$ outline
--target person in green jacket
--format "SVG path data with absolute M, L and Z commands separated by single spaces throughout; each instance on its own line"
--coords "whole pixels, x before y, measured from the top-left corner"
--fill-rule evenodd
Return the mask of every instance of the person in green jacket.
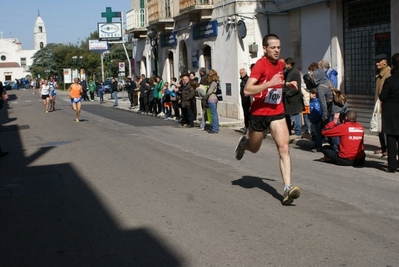
M 157 76 L 156 79 L 156 85 L 154 88 L 154 97 L 155 109 L 154 111 L 156 115 L 164 115 L 163 111 L 162 98 L 162 90 L 164 87 L 164 81 L 163 81 L 161 76 Z
M 96 89 L 96 85 L 94 81 L 92 80 L 90 80 L 89 83 L 88 87 L 90 96 L 90 101 L 94 101 L 94 93 Z

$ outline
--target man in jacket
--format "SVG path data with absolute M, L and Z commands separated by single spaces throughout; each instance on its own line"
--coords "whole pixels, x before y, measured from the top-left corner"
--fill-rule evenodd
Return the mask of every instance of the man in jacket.
M 131 76 L 128 76 L 125 85 L 125 87 L 127 91 L 129 100 L 130 101 L 130 105 L 129 109 L 133 109 L 134 107 L 134 96 L 136 87 L 137 87 L 135 82 L 133 81 L 132 80 Z
M 357 114 L 354 110 L 350 110 L 345 113 L 343 122 L 338 124 L 341 114 L 336 112 L 334 115 L 334 119 L 326 125 L 322 132 L 323 136 L 334 137 L 339 137 L 340 140 L 338 152 L 330 146 L 323 146 L 322 151 L 324 155 L 323 161 L 345 166 L 359 166 L 363 165 L 365 160 L 364 145 L 363 141 L 364 139 L 364 130 L 362 125 L 356 122 Z
M 330 65 L 328 61 L 326 60 L 321 60 L 318 64 L 320 68 L 322 68 L 325 73 L 326 77 L 332 82 L 335 88 L 338 88 L 338 77 L 337 79 L 338 72 L 330 67 Z
M 284 98 L 284 102 L 285 116 L 288 128 L 290 139 L 298 139 L 302 137 L 302 125 L 300 115 L 304 108 L 302 96 L 302 91 L 297 89 L 289 88 L 285 86 L 283 88 Z M 300 72 L 295 68 L 295 61 L 291 58 L 287 58 L 285 61 L 285 67 L 286 71 L 285 76 L 285 81 L 287 82 L 296 81 L 298 88 L 301 88 L 301 81 L 302 81 Z M 296 134 L 292 135 L 292 130 L 291 115 L 293 119 L 295 124 L 295 133 Z
M 113 107 L 119 106 L 118 105 L 118 94 L 117 96 L 118 90 L 118 81 L 114 78 L 112 78 L 111 90 L 113 98 L 114 98 L 114 103 Z
M 376 76 L 376 84 L 375 97 L 375 101 L 379 101 L 379 96 L 381 93 L 383 86 L 384 83 L 386 79 L 387 78 L 391 76 L 391 69 L 388 65 L 387 60 L 387 55 L 385 54 L 380 54 L 374 57 L 374 58 L 376 66 L 377 66 L 378 72 Z M 381 148 L 377 150 L 373 153 L 377 154 L 382 153 L 383 157 L 387 155 L 386 137 L 385 133 L 382 132 L 378 134 Z
M 393 173 L 397 171 L 398 163 L 397 159 L 399 139 L 399 71 L 399 53 L 397 53 L 392 56 L 392 65 L 391 76 L 385 80 L 379 99 L 381 100 L 382 106 L 382 132 L 386 134 L 387 138 L 388 166 L 387 171 Z
M 194 114 L 192 108 L 192 102 L 195 101 L 195 89 L 193 89 L 190 83 L 189 73 L 184 73 L 181 75 L 182 83 L 181 93 L 182 95 L 182 103 L 181 101 L 183 117 L 182 126 L 190 128 L 194 127 Z

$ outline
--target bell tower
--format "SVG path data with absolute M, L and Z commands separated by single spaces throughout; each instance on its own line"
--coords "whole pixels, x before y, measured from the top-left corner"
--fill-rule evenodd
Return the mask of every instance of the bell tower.
M 43 21 L 40 16 L 40 12 L 38 12 L 38 16 L 35 22 L 34 29 L 34 48 L 35 50 L 39 50 L 47 45 L 47 39 L 45 26 Z

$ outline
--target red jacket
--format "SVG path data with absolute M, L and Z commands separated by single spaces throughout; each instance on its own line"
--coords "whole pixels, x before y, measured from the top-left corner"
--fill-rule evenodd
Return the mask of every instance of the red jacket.
M 336 125 L 334 121 L 330 121 L 322 131 L 322 135 L 328 137 L 339 137 L 340 140 L 338 156 L 345 159 L 352 160 L 361 158 L 365 156 L 364 151 L 364 146 L 363 142 L 364 138 L 364 129 L 362 125 L 356 122 L 347 121 L 341 124 Z

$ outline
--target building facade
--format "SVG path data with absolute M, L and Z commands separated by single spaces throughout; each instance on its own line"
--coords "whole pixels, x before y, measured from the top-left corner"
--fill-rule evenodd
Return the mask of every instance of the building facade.
M 262 41 L 264 34 L 275 33 L 280 37 L 282 45 L 281 58 L 292 57 L 296 60 L 296 67 L 305 74 L 310 63 L 325 59 L 329 61 L 332 68 L 338 71 L 339 88 L 352 97 L 354 104 L 367 105 L 370 97 L 374 95 L 375 64 L 372 58 L 379 53 L 392 54 L 399 51 L 398 28 L 398 3 L 394 0 L 351 0 L 333 1 L 307 0 L 249 1 L 187 0 L 172 1 L 168 0 L 131 0 L 131 10 L 126 13 L 127 32 L 133 36 L 133 47 L 134 69 L 136 75 L 145 74 L 146 76 L 161 75 L 165 81 L 178 76 L 184 71 L 193 71 L 198 75 L 199 68 L 204 67 L 208 70 L 212 68 L 217 71 L 221 80 L 225 100 L 217 105 L 221 116 L 233 118 L 242 118 L 239 91 L 239 68 L 246 68 L 249 72 L 249 66 L 254 63 L 263 55 Z
M 34 25 L 33 37 L 34 45 L 34 49 L 30 50 L 23 50 L 22 45 L 17 38 L 3 38 L 0 35 L 0 81 L 13 81 L 16 79 L 26 78 L 26 77 L 31 75 L 29 71 L 29 67 L 33 64 L 33 55 L 41 48 L 47 45 L 47 41 L 46 32 L 43 20 L 41 18 L 39 14 Z

